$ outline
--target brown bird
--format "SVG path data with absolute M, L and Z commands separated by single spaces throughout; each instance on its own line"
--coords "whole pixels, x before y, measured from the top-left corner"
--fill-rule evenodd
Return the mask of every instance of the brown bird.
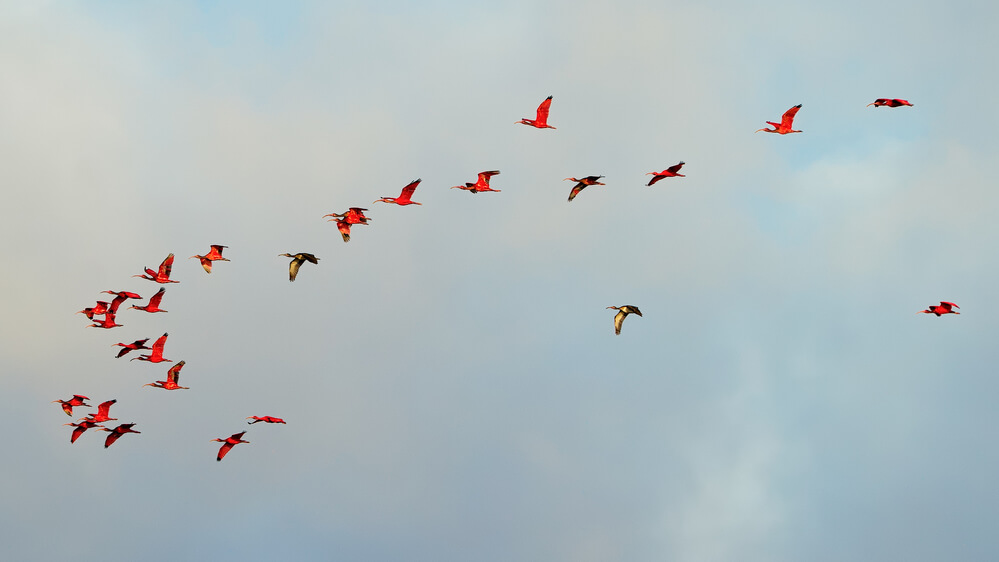
M 293 254 L 286 253 L 278 255 L 292 258 L 292 259 L 289 265 L 289 278 L 292 283 L 296 279 L 299 269 L 304 262 L 307 261 L 314 264 L 318 264 L 319 259 L 310 253 L 299 252 L 300 253 Z
M 578 178 L 572 177 L 566 178 L 562 181 L 571 181 L 578 182 L 572 189 L 569 194 L 568 201 L 572 201 L 582 190 L 591 185 L 607 185 L 599 181 L 597 181 L 605 176 L 591 176 L 593 175 L 582 178 Z
M 492 176 L 499 175 L 499 171 L 494 170 L 480 172 L 475 183 L 466 182 L 463 186 L 453 186 L 452 189 L 456 188 L 474 193 L 491 191 L 495 192 L 499 192 L 502 190 L 492 189 L 490 186 L 490 179 Z
M 71 443 L 73 443 L 88 429 L 96 427 L 104 427 L 95 422 L 87 420 L 82 420 L 77 423 L 71 423 L 63 424 L 75 427 L 71 436 Z
M 891 108 L 902 106 L 912 106 L 914 105 L 906 100 L 898 99 L 879 98 L 867 106 L 873 105 L 876 107 L 886 106 Z
M 555 129 L 555 127 L 548 125 L 547 122 L 552 101 L 552 96 L 548 96 L 537 108 L 536 119 L 532 120 L 524 118 L 515 123 L 529 125 L 538 128 L 548 128 Z
M 651 186 L 663 178 L 672 177 L 685 177 L 685 175 L 678 173 L 685 163 L 681 160 L 678 164 L 671 166 L 660 172 L 652 172 L 645 174 L 654 176 L 646 186 Z
M 185 389 L 189 389 L 189 387 L 185 387 L 179 386 L 179 374 L 186 362 L 182 359 L 169 369 L 167 373 L 167 381 L 157 381 L 143 385 L 144 386 L 151 386 L 155 388 L 159 388 L 168 390 Z
M 72 416 L 73 407 L 79 406 L 88 407 L 92 406 L 84 402 L 90 398 L 82 395 L 73 395 L 73 397 L 68 400 L 55 400 L 53 403 L 57 402 L 61 404 L 63 410 L 67 415 Z
M 120 350 L 116 356 L 116 358 L 120 358 L 134 350 L 147 350 L 151 349 L 144 344 L 150 339 L 145 337 L 145 339 L 137 340 L 129 344 L 119 343 L 112 344 L 112 347 L 117 346 L 124 348 Z
M 916 313 L 934 314 L 939 317 L 945 314 L 961 314 L 951 309 L 956 308 L 960 308 L 959 306 L 951 302 L 941 301 L 939 305 L 931 305 L 925 310 L 920 311 Z
M 787 110 L 783 115 L 781 123 L 769 122 L 768 120 L 766 123 L 773 126 L 773 129 L 763 128 L 756 131 L 757 132 L 761 131 L 765 132 L 781 134 L 782 135 L 792 133 L 800 133 L 800 130 L 793 130 L 792 127 L 793 120 L 796 114 L 803 105 L 799 104 Z
M 383 197 L 374 202 L 382 202 L 393 203 L 404 206 L 413 204 L 422 205 L 422 203 L 412 201 L 411 198 L 420 182 L 423 180 L 417 179 L 406 185 L 402 190 L 400 196 L 394 198 L 390 197 Z
M 643 316 L 637 306 L 631 305 L 625 305 L 620 307 L 610 306 L 606 308 L 611 309 L 619 310 L 618 311 L 614 318 L 615 335 L 620 335 L 622 324 L 627 315 L 633 313 L 639 316 Z
M 178 281 L 172 280 L 169 279 L 171 272 L 175 254 L 171 253 L 161 262 L 157 272 L 149 268 L 144 268 L 145 274 L 143 275 L 133 275 L 133 277 L 140 277 L 144 279 L 154 281 L 161 284 L 170 283 L 178 283 Z
M 156 294 L 151 297 L 148 304 L 144 306 L 137 306 L 133 305 L 129 307 L 132 309 L 136 309 L 143 310 L 150 313 L 163 312 L 169 312 L 160 308 L 159 307 L 162 299 L 165 293 L 165 287 L 161 287 Z
M 212 270 L 212 263 L 215 261 L 230 261 L 229 259 L 222 257 L 222 253 L 223 249 L 229 247 L 227 246 L 214 244 L 210 246 L 210 251 L 205 255 L 198 255 L 190 256 L 190 258 L 198 258 L 202 266 L 206 273 L 210 274 Z
M 260 422 L 272 423 L 287 424 L 283 419 L 271 416 L 251 416 L 246 418 L 255 420 L 247 423 L 251 425 Z
M 110 447 L 118 438 L 127 433 L 142 433 L 131 429 L 136 423 L 129 423 L 125 424 L 121 424 L 113 429 L 109 429 L 105 427 L 100 427 L 98 430 L 110 432 L 105 441 L 105 448 Z
M 157 363 L 165 361 L 171 361 L 173 360 L 163 358 L 163 349 L 169 333 L 165 333 L 153 343 L 150 354 L 132 358 L 131 360 L 136 360 L 147 361 L 153 363 Z
M 214 439 L 210 441 L 222 442 L 223 444 L 219 450 L 217 457 L 217 461 L 221 461 L 226 455 L 236 444 L 243 443 L 249 443 L 248 441 L 242 440 L 242 436 L 247 432 L 243 431 L 232 435 L 226 439 L 218 438 Z

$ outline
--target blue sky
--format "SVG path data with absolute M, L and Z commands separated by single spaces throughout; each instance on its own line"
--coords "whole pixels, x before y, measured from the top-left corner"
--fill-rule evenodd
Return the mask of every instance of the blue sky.
M 10 421 L 0 488 L 0 555 L 6 559 L 44 559 L 100 552 L 106 560 L 230 559 L 680 561 L 994 560 L 999 548 L 990 524 L 997 515 L 994 383 L 996 205 L 992 167 L 998 111 L 980 96 L 996 88 L 994 7 L 763 2 L 720 3 L 582 2 L 381 4 L 269 3 L 11 3 L 0 8 L 0 168 L 5 319 L 0 324 L 0 387 Z M 111 289 L 150 295 L 159 287 L 131 276 L 174 252 L 178 259 L 159 315 L 124 310 L 115 330 L 88 329 L 80 311 Z M 139 429 L 105 451 L 95 431 L 70 445 L 68 419 L 51 400 L 76 394 L 118 401 L 111 414 Z M 186 362 L 178 392 L 141 387 L 164 376 L 168 367 L 114 359 L 112 343 L 170 333 L 165 356 Z M 348 244 L 322 215 L 352 206 L 370 208 L 371 225 L 355 227 Z M 800 102 L 796 136 L 752 133 Z M 551 131 L 514 125 L 552 94 Z M 450 189 L 492 168 L 498 193 L 472 194 Z M 230 246 L 209 277 L 190 256 L 215 243 Z M 422 177 L 411 207 L 371 204 Z M 213 440 L 245 429 L 247 441 L 218 464 Z M 914 313 L 943 299 L 961 304 L 962 315 L 939 318 Z M 290 284 L 284 251 L 318 255 Z M 685 175 L 646 187 L 647 175 L 682 160 Z M 567 204 L 570 176 L 606 175 Z M 612 304 L 641 307 L 614 337 Z M 865 107 L 879 96 L 910 99 L 912 108 Z M 244 425 L 249 415 L 282 416 L 287 426 Z

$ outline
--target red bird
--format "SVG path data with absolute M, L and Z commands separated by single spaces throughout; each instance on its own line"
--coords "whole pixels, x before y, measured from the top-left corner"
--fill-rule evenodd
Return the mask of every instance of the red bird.
M 896 99 L 880 98 L 869 104 L 868 103 L 868 107 L 872 105 L 876 107 L 886 106 L 891 108 L 902 106 L 912 106 L 914 105 L 906 100 L 900 99 Z
M 144 306 L 137 306 L 133 305 L 129 308 L 143 310 L 150 313 L 163 312 L 169 312 L 160 308 L 159 307 L 165 291 L 165 287 L 161 287 L 157 293 L 151 297 L 148 304 Z
M 93 320 L 93 315 L 99 315 L 107 313 L 109 303 L 105 301 L 97 301 L 96 305 L 91 308 L 86 308 L 76 313 L 83 313 L 89 320 Z
M 160 265 L 158 271 L 154 271 L 149 268 L 144 268 L 145 274 L 143 275 L 133 275 L 133 277 L 140 277 L 144 279 L 154 281 L 161 284 L 170 283 L 178 283 L 178 281 L 171 280 L 169 279 L 171 272 L 174 259 L 174 254 L 170 253 L 163 261 Z
M 247 423 L 252 425 L 259 422 L 274 423 L 287 424 L 284 420 L 280 418 L 269 416 L 251 416 L 246 418 L 255 420 Z
M 155 341 L 151 349 L 151 353 L 150 354 L 132 358 L 131 360 L 140 360 L 155 363 L 166 361 L 171 361 L 173 360 L 165 359 L 162 354 L 168 334 L 169 333 L 165 333 Z
M 96 327 L 108 329 L 123 326 L 123 325 L 116 323 L 116 317 L 115 313 L 110 310 L 105 313 L 105 317 L 103 321 L 96 321 L 88 327 Z
M 205 255 L 198 255 L 190 256 L 190 258 L 198 258 L 204 270 L 209 274 L 211 273 L 213 261 L 230 261 L 229 259 L 222 257 L 222 250 L 228 246 L 214 244 L 210 246 L 210 251 Z
M 179 378 L 179 374 L 185 363 L 185 361 L 181 360 L 169 369 L 167 373 L 167 381 L 156 381 L 153 383 L 149 383 L 142 386 L 151 386 L 155 388 L 160 388 L 168 390 L 183 389 L 189 389 L 189 387 L 183 387 L 178 385 Z
M 78 406 L 90 407 L 92 406 L 83 402 L 90 399 L 88 397 L 81 395 L 74 395 L 70 400 L 56 400 L 52 403 L 58 402 L 62 405 L 62 409 L 67 415 L 72 416 L 72 411 L 73 407 Z
M 422 203 L 411 201 L 411 198 L 421 180 L 420 178 L 411 182 L 404 187 L 399 197 L 394 198 L 390 197 L 384 197 L 374 202 L 381 202 L 394 203 L 398 205 L 412 205 L 410 204 L 422 205 Z
M 651 186 L 663 178 L 672 177 L 685 177 L 685 174 L 679 174 L 678 172 L 686 162 L 681 161 L 677 164 L 669 167 L 661 172 L 650 172 L 645 175 L 655 175 L 646 186 Z
M 98 410 L 97 414 L 90 414 L 85 418 L 80 418 L 83 420 L 98 423 L 109 421 L 117 421 L 117 418 L 109 418 L 109 410 L 112 405 L 117 402 L 115 398 L 98 405 Z
M 758 132 L 762 131 L 772 133 L 777 133 L 782 135 L 792 133 L 800 133 L 800 130 L 793 130 L 792 127 L 793 120 L 796 114 L 803 105 L 799 104 L 787 110 L 783 115 L 781 123 L 777 123 L 768 121 L 766 123 L 773 126 L 774 129 L 763 128 L 754 132 Z
M 349 224 L 368 224 L 370 218 L 365 216 L 364 213 L 367 209 L 355 207 L 351 207 L 347 212 L 338 214 L 339 213 L 331 213 L 323 216 L 323 218 L 330 217 L 334 219 L 344 219 Z
M 75 443 L 75 442 L 79 437 L 83 433 L 88 429 L 96 427 L 103 427 L 96 423 L 88 420 L 83 420 L 78 423 L 68 423 L 63 425 L 69 425 L 75 427 L 74 431 L 72 432 L 71 439 L 71 443 Z
M 941 301 L 939 305 L 931 305 L 925 310 L 920 311 L 916 313 L 934 314 L 939 317 L 945 314 L 961 314 L 952 310 L 954 308 L 960 308 L 959 306 L 951 302 Z
M 495 171 L 484 171 L 479 173 L 475 183 L 466 182 L 464 186 L 453 186 L 452 189 L 456 188 L 459 189 L 469 191 L 473 193 L 493 191 L 494 192 L 500 192 L 501 190 L 492 189 L 489 184 L 491 176 L 500 175 L 499 171 L 493 170 Z
M 528 125 L 538 128 L 548 128 L 555 129 L 555 127 L 548 125 L 547 122 L 552 101 L 552 96 L 549 96 L 538 106 L 537 110 L 536 119 L 532 120 L 524 118 L 517 122 L 516 123 Z
M 120 350 L 116 356 L 117 359 L 122 357 L 131 351 L 136 350 L 149 350 L 150 348 L 145 346 L 145 344 L 150 338 L 144 338 L 146 339 L 137 340 L 131 343 L 132 344 L 118 343 L 112 344 L 112 346 L 120 346 L 124 349 Z
M 116 292 L 114 291 L 103 291 L 103 293 L 107 293 L 115 295 L 115 297 L 111 302 L 107 309 L 112 315 L 116 314 L 120 305 L 128 299 L 141 299 L 142 297 L 136 293 L 125 291 Z
M 605 176 L 588 176 L 580 179 L 573 177 L 566 178 L 562 181 L 571 181 L 578 182 L 572 189 L 569 194 L 568 201 L 572 201 L 582 190 L 591 185 L 605 185 L 607 184 L 597 181 Z
M 105 442 L 105 448 L 110 447 L 118 438 L 127 433 L 142 433 L 131 429 L 136 423 L 129 423 L 125 424 L 121 424 L 113 429 L 109 429 L 105 427 L 100 427 L 99 430 L 109 432 Z
M 217 457 L 217 461 L 220 461 L 224 458 L 231 448 L 240 443 L 249 443 L 248 441 L 242 440 L 242 436 L 247 432 L 243 431 L 232 435 L 225 439 L 217 438 L 210 441 L 222 442 L 224 443 L 219 450 Z

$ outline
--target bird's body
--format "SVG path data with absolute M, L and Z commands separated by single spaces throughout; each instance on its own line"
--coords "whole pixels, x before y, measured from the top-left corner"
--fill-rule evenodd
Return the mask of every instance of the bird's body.
M 167 373 L 167 380 L 163 381 L 156 381 L 153 383 L 149 383 L 142 386 L 151 386 L 155 388 L 159 388 L 168 390 L 185 389 L 189 389 L 189 387 L 185 387 L 179 386 L 179 374 L 185 363 L 183 359 L 169 369 Z
M 73 395 L 73 397 L 68 400 L 56 400 L 52 403 L 59 402 L 63 410 L 67 415 L 72 416 L 73 412 L 73 407 L 79 406 L 88 407 L 92 406 L 84 402 L 90 398 L 82 395 Z
M 621 331 L 622 325 L 624 320 L 628 314 L 635 314 L 638 316 L 642 316 L 642 314 L 638 307 L 633 305 L 624 305 L 619 307 L 613 306 L 606 307 L 609 309 L 614 309 L 618 311 L 614 318 L 615 335 L 619 335 Z
M 121 343 L 112 344 L 112 347 L 117 346 L 121 346 L 122 348 L 115 357 L 120 358 L 134 350 L 147 350 L 151 349 L 144 344 L 150 339 L 145 337 L 145 339 L 137 340 L 129 344 Z
M 94 307 L 86 308 L 76 313 L 83 313 L 89 320 L 93 321 L 93 315 L 99 315 L 104 314 L 108 311 L 109 303 L 105 301 L 97 301 Z
M 394 198 L 392 197 L 383 197 L 374 202 L 380 202 L 393 203 L 404 206 L 413 204 L 421 205 L 423 204 L 411 200 L 411 198 L 422 179 L 417 179 L 406 185 L 402 190 L 400 196 Z
M 310 253 L 299 252 L 300 253 L 293 254 L 286 253 L 278 255 L 292 258 L 292 259 L 289 265 L 289 280 L 293 282 L 296 279 L 299 269 L 303 263 L 307 261 L 314 264 L 318 264 L 319 258 Z
M 77 423 L 68 423 L 63 425 L 73 426 L 75 428 L 72 433 L 71 438 L 71 443 L 73 443 L 88 429 L 96 427 L 104 427 L 95 422 L 88 420 L 82 420 Z
M 95 414 L 90 414 L 85 418 L 80 419 L 96 423 L 102 423 L 108 421 L 117 421 L 117 418 L 109 418 L 109 410 L 112 405 L 116 403 L 116 399 L 111 399 L 113 400 L 106 401 L 98 405 L 98 412 Z
M 953 302 L 941 301 L 939 305 L 931 305 L 925 310 L 920 311 L 916 313 L 934 314 L 938 317 L 945 314 L 961 314 L 953 310 L 955 308 L 961 308 Z
M 669 167 L 660 172 L 651 172 L 646 174 L 655 176 L 648 182 L 647 186 L 651 186 L 662 179 L 670 177 L 685 177 L 685 175 L 677 172 L 685 165 L 685 162 L 681 161 L 679 163 Z
M 99 430 L 109 432 L 105 442 L 105 448 L 110 447 L 118 438 L 127 433 L 142 433 L 132 429 L 136 423 L 128 423 L 126 424 L 121 424 L 113 429 L 109 429 L 105 427 L 100 427 Z
M 794 116 L 803 105 L 799 104 L 787 110 L 782 116 L 782 121 L 778 123 L 767 121 L 766 123 L 774 127 L 773 129 L 763 128 L 756 131 L 757 132 L 761 131 L 765 132 L 781 134 L 782 135 L 792 133 L 799 133 L 803 131 L 792 129 Z
M 162 299 L 165 293 L 165 287 L 161 287 L 150 299 L 147 305 L 143 306 L 137 306 L 133 305 L 129 308 L 143 310 L 150 313 L 163 312 L 169 312 L 160 308 L 159 307 Z
M 885 106 L 893 108 L 903 106 L 913 106 L 913 104 L 903 99 L 898 99 L 880 98 L 867 105 L 868 107 L 872 105 L 876 107 L 880 107 Z
M 231 261 L 228 259 L 223 257 L 222 254 L 223 249 L 229 247 L 227 246 L 214 244 L 210 246 L 210 250 L 207 254 L 190 256 L 190 258 L 198 258 L 202 266 L 206 273 L 211 274 L 213 261 Z
M 582 178 L 578 178 L 572 177 L 566 178 L 562 181 L 573 181 L 578 183 L 571 189 L 568 199 L 568 201 L 572 201 L 582 190 L 591 185 L 607 185 L 599 181 L 597 181 L 605 176 L 591 176 L 593 175 Z
M 243 443 L 249 443 L 248 441 L 242 440 L 242 436 L 247 432 L 243 431 L 232 435 L 226 439 L 218 438 L 214 439 L 210 441 L 222 442 L 223 443 L 217 455 L 217 461 L 221 461 L 236 444 Z
M 272 423 L 283 424 L 287 424 L 283 419 L 271 416 L 250 416 L 245 419 L 251 419 L 255 420 L 247 423 L 252 425 L 259 422 Z
M 100 321 L 94 320 L 94 323 L 87 327 L 97 327 L 107 329 L 123 326 L 123 325 L 116 323 L 116 316 L 114 312 L 109 309 L 105 314 L 105 318 Z
M 492 189 L 490 186 L 490 178 L 501 173 L 497 170 L 479 172 L 476 183 L 467 182 L 462 186 L 453 186 L 452 189 L 456 188 L 474 193 L 491 191 L 494 192 L 499 192 L 502 190 Z
M 165 333 L 157 339 L 150 350 L 150 354 L 132 358 L 131 360 L 147 361 L 152 363 L 156 363 L 173 360 L 163 358 L 163 350 L 169 333 Z
M 350 241 L 350 235 L 351 223 L 344 219 L 335 219 L 337 226 L 338 230 L 341 234 L 342 238 L 345 243 Z
M 174 259 L 174 254 L 170 253 L 161 263 L 157 271 L 155 271 L 149 268 L 144 268 L 145 274 L 143 275 L 133 275 L 133 277 L 140 277 L 144 279 L 153 281 L 161 284 L 170 283 L 178 283 L 178 281 L 169 279 L 171 272 Z
M 537 108 L 536 117 L 534 120 L 524 118 L 515 123 L 528 125 L 537 128 L 547 128 L 556 129 L 547 123 L 548 118 L 552 101 L 552 96 L 548 96 Z

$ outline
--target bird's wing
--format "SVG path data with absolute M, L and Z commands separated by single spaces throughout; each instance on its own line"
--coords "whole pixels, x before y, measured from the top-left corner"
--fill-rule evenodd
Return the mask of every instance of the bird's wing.
M 657 182 L 667 176 L 657 174 L 648 182 L 647 186 L 651 186 Z
M 162 262 L 159 267 L 159 276 L 169 278 L 172 270 L 172 266 L 174 261 L 174 254 L 170 253 Z
M 319 258 L 310 253 L 303 253 L 299 254 L 301 255 L 303 259 L 310 262 L 314 264 L 318 264 Z
M 165 293 L 165 288 L 161 287 L 157 293 L 150 298 L 149 305 L 153 305 L 155 308 L 159 308 L 160 303 Z
M 119 438 L 121 437 L 122 433 L 112 430 L 108 435 L 105 442 L 105 448 L 107 448 L 112 444 Z
M 209 254 L 212 257 L 221 258 L 223 249 L 228 247 L 227 246 L 214 244 L 210 246 L 211 250 Z
M 162 355 L 163 349 L 165 345 L 166 340 L 168 336 L 168 333 L 165 333 L 155 341 L 152 347 L 152 351 L 155 356 L 157 354 Z
M 217 455 L 217 461 L 221 461 L 227 454 L 236 443 L 225 442 L 221 447 Z
M 296 257 L 291 260 L 289 267 L 289 277 L 290 281 L 295 281 L 297 275 L 300 267 L 304 260 Z
M 623 322 L 627 314 L 622 310 L 615 315 L 614 320 L 615 334 L 618 335 L 620 334 Z
M 116 403 L 116 399 L 114 399 L 101 403 L 98 407 L 98 415 L 108 416 L 110 407 L 115 403 Z
M 580 182 L 575 185 L 572 189 L 568 197 L 568 201 L 572 201 L 578 194 L 580 192 L 586 187 L 585 183 Z
M 782 119 L 781 126 L 786 127 L 791 127 L 793 120 L 795 116 L 798 111 L 803 105 L 799 104 L 789 109 L 783 114 Z
M 685 163 L 686 162 L 680 162 L 677 164 L 669 167 L 666 171 L 675 174 L 682 168 Z
M 408 184 L 403 188 L 399 199 L 407 201 L 410 200 L 420 182 L 423 180 L 418 179 L 413 181 Z
M 71 443 L 75 443 L 75 442 L 79 437 L 84 432 L 89 428 L 84 425 L 78 425 L 74 430 L 71 437 Z
M 179 374 L 181 370 L 185 364 L 185 360 L 182 360 L 168 370 L 167 375 L 167 380 L 176 384 L 179 382 Z
M 212 269 L 212 260 L 205 256 L 194 256 L 198 257 L 201 264 L 206 273 L 210 274 Z
M 550 108 L 552 101 L 552 96 L 548 96 L 538 107 L 537 111 L 536 120 L 539 123 L 546 123 L 549 115 Z
M 945 301 L 941 301 L 941 306 L 949 310 L 952 308 L 960 308 L 959 306 L 954 303 Z

